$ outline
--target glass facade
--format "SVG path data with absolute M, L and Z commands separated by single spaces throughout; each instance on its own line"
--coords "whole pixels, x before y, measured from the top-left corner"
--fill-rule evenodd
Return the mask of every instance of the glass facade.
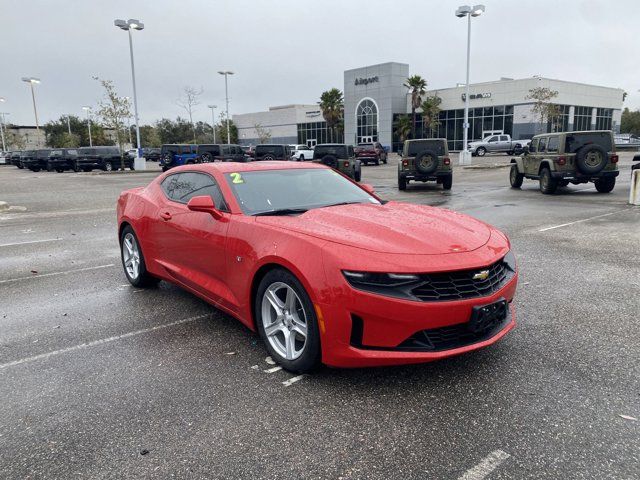
M 361 143 L 374 141 L 378 141 L 378 110 L 376 105 L 371 99 L 363 99 L 358 105 L 356 111 L 356 143 Z
M 597 108 L 596 113 L 596 130 L 612 130 L 612 123 L 613 109 L 601 108 Z
M 573 131 L 578 131 L 591 130 L 592 107 L 576 106 L 574 111 L 573 126 Z
M 556 105 L 558 111 L 558 115 L 553 116 L 548 119 L 547 126 L 547 132 L 559 132 L 568 131 L 569 129 L 570 105 Z
M 344 137 L 343 133 L 337 127 L 334 132 L 329 129 L 325 121 L 318 122 L 314 122 L 297 124 L 297 128 L 298 144 L 308 144 L 310 140 L 312 145 L 323 143 L 344 143 Z

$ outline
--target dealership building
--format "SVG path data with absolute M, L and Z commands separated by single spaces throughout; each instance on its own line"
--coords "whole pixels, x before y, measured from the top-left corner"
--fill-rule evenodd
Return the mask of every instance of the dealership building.
M 409 75 L 409 64 L 390 62 L 344 71 L 344 133 L 335 134 L 329 129 L 317 104 L 296 104 L 272 107 L 268 111 L 233 115 L 233 120 L 238 128 L 240 144 L 259 144 L 259 138 L 266 133 L 270 134 L 270 143 L 297 143 L 313 145 L 317 143 L 342 142 L 353 144 L 376 141 L 395 150 L 401 143 L 394 130 L 396 118 L 411 111 L 410 96 L 404 84 Z M 539 77 L 521 79 L 503 78 L 493 81 L 469 85 L 469 140 L 476 140 L 493 133 L 508 133 L 515 139 L 531 138 L 536 133 L 552 131 L 609 129 L 619 132 L 624 91 L 621 89 Z M 417 120 L 417 138 L 434 136 L 448 139 L 450 150 L 462 150 L 465 89 L 463 85 L 454 87 L 429 90 L 425 96 L 436 95 L 441 98 L 439 126 L 433 131 L 423 126 L 421 114 Z M 552 102 L 559 106 L 559 115 L 543 126 L 532 111 L 533 101 L 527 98 L 531 89 L 544 86 L 559 93 Z

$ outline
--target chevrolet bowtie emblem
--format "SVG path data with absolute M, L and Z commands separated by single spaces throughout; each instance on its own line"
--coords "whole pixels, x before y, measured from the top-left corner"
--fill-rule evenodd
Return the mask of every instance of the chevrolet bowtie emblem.
M 489 270 L 483 270 L 473 275 L 472 279 L 475 280 L 485 280 L 488 278 L 489 274 Z

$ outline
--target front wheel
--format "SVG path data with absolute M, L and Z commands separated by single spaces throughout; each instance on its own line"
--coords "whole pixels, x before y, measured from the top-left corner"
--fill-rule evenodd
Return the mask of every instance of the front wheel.
M 103 170 L 109 172 L 113 171 L 113 167 L 112 162 L 108 161 L 104 163 Z
M 485 156 L 486 152 L 486 149 L 483 147 L 479 147 L 476 151 L 476 155 L 480 157 L 481 157 Z
M 511 165 L 510 176 L 510 181 L 511 187 L 515 189 L 521 187 L 523 183 L 524 178 L 524 174 L 520 173 L 516 164 Z
M 133 230 L 130 226 L 126 226 L 122 232 L 120 241 L 122 262 L 125 274 L 129 282 L 136 287 L 144 287 L 156 284 L 159 280 L 151 276 L 147 270 L 143 254 L 138 240 Z
M 599 179 L 594 182 L 596 190 L 600 193 L 610 193 L 614 189 L 616 180 L 614 176 L 610 178 L 605 178 Z
M 278 268 L 268 272 L 260 282 L 255 299 L 254 308 L 257 328 L 272 358 L 286 369 L 294 372 L 307 373 L 318 367 L 320 363 L 320 339 L 316 316 L 312 303 L 305 289 L 298 279 L 288 271 Z

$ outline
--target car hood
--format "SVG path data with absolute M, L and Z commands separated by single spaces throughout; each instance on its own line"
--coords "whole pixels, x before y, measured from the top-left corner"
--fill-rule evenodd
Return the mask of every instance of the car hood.
M 390 202 L 384 205 L 358 204 L 313 209 L 298 216 L 256 217 L 258 222 L 332 242 L 377 252 L 393 254 L 422 254 L 432 255 L 469 252 L 479 248 L 487 243 L 491 235 L 491 227 L 468 216 L 440 208 L 395 202 Z

